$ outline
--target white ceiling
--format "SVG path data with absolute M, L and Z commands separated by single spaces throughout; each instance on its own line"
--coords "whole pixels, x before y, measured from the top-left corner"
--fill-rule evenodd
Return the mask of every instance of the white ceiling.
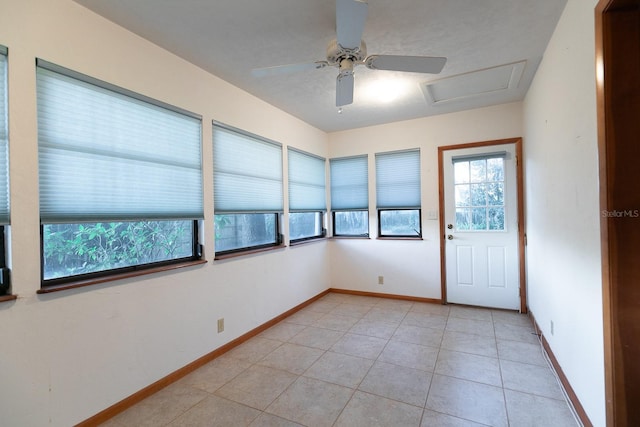
M 326 45 L 335 37 L 335 0 L 74 0 L 95 12 L 279 108 L 325 131 L 336 131 L 516 101 L 523 99 L 566 2 L 562 0 L 371 0 L 363 36 L 369 54 L 445 56 L 449 59 L 441 74 L 435 75 L 370 70 L 361 66 L 356 68 L 354 103 L 343 108 L 341 115 L 335 106 L 335 80 L 339 70 L 333 67 L 290 74 L 257 78 L 251 75 L 251 69 L 278 65 L 325 60 Z M 457 93 L 456 98 L 435 102 L 424 84 L 462 74 L 460 80 L 448 79 L 433 87 L 441 93 Z M 374 85 L 398 85 L 392 90 L 395 100 L 384 99 L 383 89 Z M 524 66 L 501 67 L 524 61 Z M 505 69 L 513 69 L 512 75 L 506 74 Z

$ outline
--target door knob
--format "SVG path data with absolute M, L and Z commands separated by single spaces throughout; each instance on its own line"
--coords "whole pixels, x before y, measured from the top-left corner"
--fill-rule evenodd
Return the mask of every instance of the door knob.
M 453 225 L 452 224 L 448 224 L 447 227 L 449 229 L 453 229 Z
M 448 240 L 453 240 L 453 235 L 450 235 L 450 233 L 447 237 Z

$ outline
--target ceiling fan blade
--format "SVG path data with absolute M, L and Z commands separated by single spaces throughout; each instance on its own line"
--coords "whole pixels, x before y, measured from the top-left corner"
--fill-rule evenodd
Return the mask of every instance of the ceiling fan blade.
M 253 69 L 251 74 L 255 77 L 262 77 L 285 74 L 316 69 L 320 69 L 325 67 L 329 65 L 327 61 L 315 61 L 317 62 L 306 63 L 292 64 L 276 66 L 261 68 Z
M 371 69 L 423 73 L 437 74 L 441 72 L 448 58 L 442 57 L 405 56 L 399 55 L 372 55 L 366 58 L 365 63 L 366 67 Z
M 338 75 L 337 79 L 336 92 L 336 107 L 339 107 L 353 103 L 354 81 L 354 75 L 351 73 L 347 73 Z
M 363 0 L 336 0 L 336 21 L 337 41 L 339 45 L 346 49 L 358 49 L 360 46 L 368 9 L 368 4 Z

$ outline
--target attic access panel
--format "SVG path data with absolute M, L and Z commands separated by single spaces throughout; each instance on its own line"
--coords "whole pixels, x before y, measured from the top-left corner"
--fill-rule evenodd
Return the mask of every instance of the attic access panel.
M 430 105 L 439 105 L 461 100 L 481 97 L 490 94 L 514 90 L 518 88 L 521 79 L 526 65 L 526 61 L 522 61 L 514 63 L 507 64 L 457 75 L 437 80 L 426 82 L 421 84 L 421 88 L 427 101 Z

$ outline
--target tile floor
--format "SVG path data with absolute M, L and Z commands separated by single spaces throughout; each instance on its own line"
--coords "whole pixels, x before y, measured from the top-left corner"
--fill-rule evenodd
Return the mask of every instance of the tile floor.
M 253 426 L 367 426 L 419 427 L 434 426 L 578 426 L 543 355 L 529 319 L 516 313 L 458 306 L 449 306 L 331 293 L 276 325 L 110 420 L 104 426 Z

